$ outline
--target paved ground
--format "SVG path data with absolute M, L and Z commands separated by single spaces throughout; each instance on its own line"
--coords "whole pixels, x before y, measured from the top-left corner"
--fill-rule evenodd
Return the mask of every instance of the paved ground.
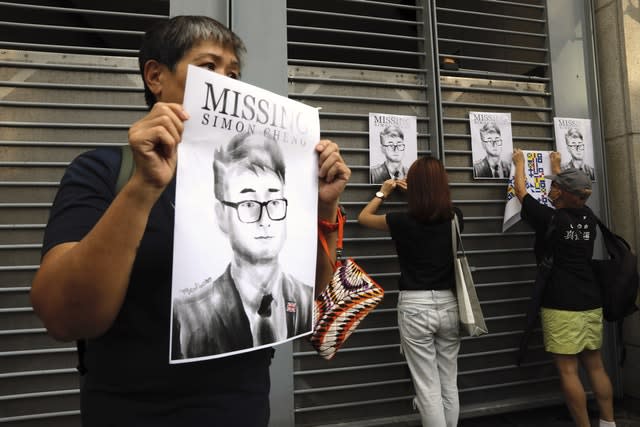
M 563 405 L 554 406 L 487 416 L 463 419 L 459 422 L 458 427 L 575 427 L 567 410 Z M 640 427 L 640 399 L 626 398 L 615 402 L 616 427 Z M 324 425 L 324 427 L 375 427 L 417 427 L 421 424 L 416 414 L 402 418 L 394 417 L 386 420 L 382 419 L 373 421 L 369 420 L 358 423 L 353 422 Z M 598 417 L 597 412 L 591 412 L 592 427 L 598 427 Z M 593 402 L 589 402 L 590 408 Z
M 459 423 L 459 427 L 573 427 L 574 425 L 567 410 L 563 405 L 558 407 L 544 408 L 489 416 L 463 420 Z M 640 427 L 640 399 L 626 398 L 615 402 L 615 409 L 616 423 L 617 427 Z M 592 413 L 592 427 L 598 427 L 597 412 Z

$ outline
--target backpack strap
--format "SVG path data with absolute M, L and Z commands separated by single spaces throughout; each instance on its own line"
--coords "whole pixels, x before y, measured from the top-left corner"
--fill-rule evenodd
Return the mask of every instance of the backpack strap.
M 544 250 L 542 263 L 547 263 L 547 267 L 552 267 L 553 263 L 553 252 L 552 237 L 557 227 L 557 216 L 559 212 L 556 210 L 552 215 L 544 235 Z
M 121 146 L 121 162 L 118 176 L 116 181 L 115 190 L 115 194 L 118 194 L 120 191 L 129 180 L 133 174 L 135 170 L 135 164 L 133 160 L 133 156 L 132 151 L 130 145 L 126 144 L 126 145 Z
M 624 330 L 623 325 L 626 316 L 614 322 L 615 323 L 614 328 L 615 338 L 617 341 L 619 346 L 618 361 L 619 366 L 623 366 L 626 359 L 627 353 L 623 334 Z M 615 235 L 588 206 L 585 206 L 596 220 L 597 224 L 600 229 L 607 254 L 611 256 L 609 248 L 609 240 L 616 239 Z M 618 240 L 623 243 L 630 251 L 631 249 L 627 241 L 621 238 Z M 638 295 L 640 295 L 639 291 Z
M 78 359 L 78 363 L 76 368 L 81 376 L 85 375 L 87 371 L 86 366 L 84 362 L 84 357 L 86 350 L 86 339 L 76 340 L 76 342 Z

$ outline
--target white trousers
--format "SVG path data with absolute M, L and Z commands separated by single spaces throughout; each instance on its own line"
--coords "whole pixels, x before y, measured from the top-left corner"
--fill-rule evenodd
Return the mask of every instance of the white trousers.
M 423 427 L 454 427 L 458 424 L 459 410 L 459 403 L 457 383 L 457 358 L 460 346 L 459 329 L 459 316 L 456 298 L 452 290 L 441 290 L 439 291 L 400 291 L 398 303 L 398 320 L 402 350 L 408 363 L 416 394 L 415 402 L 420 413 Z

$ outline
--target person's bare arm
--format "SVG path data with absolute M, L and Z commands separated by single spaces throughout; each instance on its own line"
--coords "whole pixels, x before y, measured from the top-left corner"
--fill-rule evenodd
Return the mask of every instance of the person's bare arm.
M 382 204 L 384 200 L 376 196 L 374 196 L 358 215 L 358 222 L 362 225 L 366 227 L 379 230 L 388 231 L 388 226 L 386 222 L 386 215 L 381 215 L 376 213 Z M 406 180 L 399 180 L 389 179 L 383 183 L 379 191 L 383 193 L 385 199 L 390 196 L 397 187 L 402 187 L 406 188 Z
M 527 194 L 526 187 L 526 182 L 524 166 L 524 155 L 521 149 L 515 149 L 513 153 L 512 157 L 514 164 L 515 169 L 514 178 L 514 189 L 517 196 L 521 203 Z
M 321 140 L 315 148 L 319 155 L 318 172 L 319 179 L 318 188 L 318 219 L 333 223 L 337 222 L 337 213 L 339 198 L 344 190 L 352 172 L 346 164 L 340 154 L 338 145 L 328 140 Z M 337 239 L 337 231 L 325 233 L 325 237 L 331 257 L 328 257 L 320 243 L 318 242 L 315 295 L 320 294 L 331 280 L 335 263 L 335 258 Z
M 181 139 L 183 122 L 188 117 L 180 105 L 157 103 L 146 117 L 133 124 L 129 131 L 129 139 L 136 165 L 135 173 L 131 179 L 122 189 L 96 225 L 81 241 L 58 244 L 46 253 L 32 283 L 31 299 L 34 309 L 51 335 L 60 340 L 70 340 L 99 336 L 109 328 L 120 310 L 129 284 L 129 277 L 139 244 L 142 238 L 151 209 L 175 173 L 177 145 Z

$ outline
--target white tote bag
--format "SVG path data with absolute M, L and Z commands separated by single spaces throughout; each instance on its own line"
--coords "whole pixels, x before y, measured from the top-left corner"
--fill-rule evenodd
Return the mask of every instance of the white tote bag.
M 478 299 L 467 258 L 464 252 L 464 249 L 461 243 L 462 254 L 458 254 L 458 240 L 461 240 L 457 216 L 454 216 L 451 227 L 452 231 L 452 242 L 454 265 L 454 270 L 456 282 L 456 293 L 458 304 L 461 334 L 469 336 L 480 336 L 488 333 L 480 303 Z

